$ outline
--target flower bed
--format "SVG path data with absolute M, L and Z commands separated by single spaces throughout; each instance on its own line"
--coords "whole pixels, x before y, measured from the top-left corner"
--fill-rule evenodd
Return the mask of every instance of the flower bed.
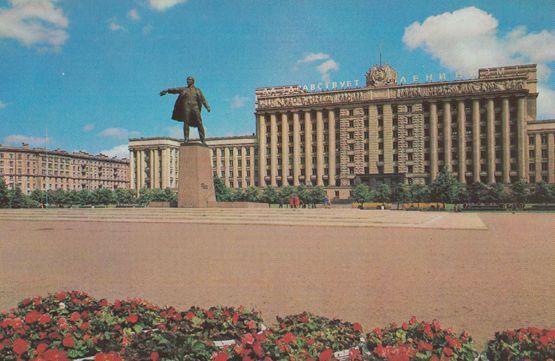
M 365 346 L 365 355 L 368 360 L 441 360 L 445 359 L 474 361 L 479 354 L 474 347 L 471 338 L 465 331 L 458 336 L 450 329 L 442 329 L 438 321 L 434 320 L 430 323 L 417 321 L 414 316 L 409 322 L 403 322 L 401 326 L 392 324 L 385 328 L 377 328 L 367 334 Z
M 172 307 L 161 308 L 139 299 L 109 302 L 104 299 L 96 299 L 82 292 L 71 291 L 23 300 L 17 306 L 0 314 L 0 360 L 12 361 L 21 360 L 45 361 L 64 360 L 136 361 L 179 360 L 253 361 L 292 360 L 322 361 L 333 360 L 394 360 L 399 361 L 422 360 L 476 360 L 481 356 L 476 350 L 469 335 L 464 332 L 457 335 L 450 329 L 442 329 L 438 322 L 419 322 L 414 317 L 400 326 L 392 324 L 384 328 L 376 328 L 363 337 L 361 325 L 304 313 L 277 318 L 277 324 L 266 329 L 259 313 L 240 307 L 236 308 L 219 306 L 206 309 L 195 307 L 180 311 Z M 481 358 L 491 360 L 544 360 L 555 359 L 555 330 L 531 328 L 497 332 L 494 340 L 489 341 Z
M 495 332 L 495 338 L 487 343 L 485 353 L 486 357 L 491 361 L 512 360 L 555 360 L 555 329 L 540 329 L 534 327 Z

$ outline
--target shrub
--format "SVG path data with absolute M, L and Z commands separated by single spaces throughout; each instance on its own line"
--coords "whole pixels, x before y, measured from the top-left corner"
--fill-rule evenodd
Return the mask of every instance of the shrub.
M 555 329 L 540 329 L 534 327 L 495 332 L 495 338 L 487 343 L 485 353 L 487 359 L 491 361 L 512 360 L 551 360 L 555 359 Z
M 417 321 L 413 316 L 409 322 L 405 322 L 399 327 L 394 323 L 385 328 L 377 328 L 367 334 L 365 346 L 368 359 L 373 361 L 397 359 L 402 360 L 438 360 L 446 358 L 457 360 L 473 360 L 479 355 L 473 345 L 472 340 L 466 332 L 462 332 L 459 336 L 455 335 L 451 329 L 444 330 L 436 320 L 430 323 Z

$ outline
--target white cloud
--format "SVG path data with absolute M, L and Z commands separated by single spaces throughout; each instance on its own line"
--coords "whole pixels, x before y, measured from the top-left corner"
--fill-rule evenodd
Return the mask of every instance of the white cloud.
M 15 39 L 27 46 L 36 45 L 51 47 L 58 49 L 65 43 L 68 38 L 68 34 L 66 30 L 68 26 L 68 20 L 61 9 L 57 5 L 58 0 L 8 0 L 10 6 L 6 8 L 0 8 L 0 37 Z
M 100 153 L 110 157 L 124 158 L 128 158 L 129 157 L 129 153 L 128 144 L 121 144 L 107 150 L 102 150 Z
M 231 109 L 236 109 L 244 107 L 249 98 L 247 97 L 242 96 L 238 95 L 235 95 L 231 100 L 230 105 Z
M 21 145 L 21 143 L 25 143 L 34 146 L 41 146 L 51 142 L 51 138 L 41 137 L 36 137 L 17 134 L 18 135 L 9 135 L 4 138 L 3 143 L 7 144 L 16 145 Z
M 125 30 L 125 28 L 113 20 L 109 22 L 109 29 L 113 31 L 116 31 Z
M 316 67 L 316 68 L 321 75 L 323 80 L 327 82 L 331 81 L 330 80 L 330 72 L 339 70 L 339 66 L 333 59 L 329 59 Z
M 85 132 L 89 132 L 92 131 L 95 127 L 95 125 L 91 123 L 87 124 L 81 129 Z
M 3 109 L 7 107 L 7 104 L 0 100 L 0 109 Z
M 467 76 L 476 76 L 478 68 L 529 63 L 537 63 L 540 94 L 538 98 L 538 115 L 544 117 L 555 117 L 555 103 L 553 99 L 554 92 L 546 83 L 550 73 L 549 62 L 555 61 L 555 31 L 545 30 L 535 33 L 528 32 L 525 27 L 518 27 L 509 31 L 505 36 L 499 34 L 498 29 L 499 22 L 493 15 L 475 7 L 467 7 L 455 11 L 428 17 L 422 23 L 416 22 L 405 28 L 403 41 L 411 50 L 420 48 L 439 61 L 441 65 L 451 70 L 459 72 Z
M 115 127 L 111 128 L 106 128 L 98 134 L 102 137 L 111 137 L 119 139 L 129 139 L 127 138 L 138 136 L 140 133 L 137 131 L 130 131 L 124 128 L 120 128 Z
M 150 7 L 158 11 L 164 11 L 178 4 L 180 4 L 185 2 L 188 0 L 148 0 L 148 5 L 149 3 Z
M 139 21 L 141 18 L 136 8 L 129 10 L 128 14 L 127 14 L 130 19 L 134 21 Z
M 321 60 L 329 59 L 330 57 L 330 55 L 329 54 L 321 53 L 308 53 L 305 57 L 297 61 L 298 64 L 304 63 L 308 63 Z

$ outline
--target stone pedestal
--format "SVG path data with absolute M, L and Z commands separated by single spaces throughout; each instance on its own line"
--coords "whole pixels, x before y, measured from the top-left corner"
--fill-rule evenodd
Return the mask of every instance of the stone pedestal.
M 184 143 L 180 146 L 179 161 L 178 200 L 178 208 L 202 208 L 214 206 L 216 203 L 211 160 L 209 147 L 199 142 Z

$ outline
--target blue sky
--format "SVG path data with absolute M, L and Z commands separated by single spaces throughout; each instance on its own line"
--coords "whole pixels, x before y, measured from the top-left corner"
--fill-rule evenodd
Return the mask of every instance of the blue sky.
M 18 145 L 24 140 L 38 147 L 45 144 L 45 129 L 48 128 L 47 147 L 115 154 L 124 154 L 128 137 L 172 135 L 180 134 L 171 118 L 174 96 L 159 97 L 158 92 L 166 87 L 184 86 L 186 75 L 193 74 L 212 108 L 212 113 L 203 113 L 208 136 L 251 134 L 255 131 L 254 106 L 254 89 L 261 86 L 315 83 L 323 79 L 364 81 L 364 73 L 377 61 L 380 48 L 383 61 L 389 63 L 402 75 L 448 72 L 448 76 L 458 70 L 471 78 L 480 66 L 495 66 L 533 62 L 540 64 L 542 98 L 539 103 L 542 118 L 555 118 L 555 74 L 551 74 L 555 59 L 555 2 L 551 1 L 289 1 L 107 0 L 0 0 L 0 143 Z

